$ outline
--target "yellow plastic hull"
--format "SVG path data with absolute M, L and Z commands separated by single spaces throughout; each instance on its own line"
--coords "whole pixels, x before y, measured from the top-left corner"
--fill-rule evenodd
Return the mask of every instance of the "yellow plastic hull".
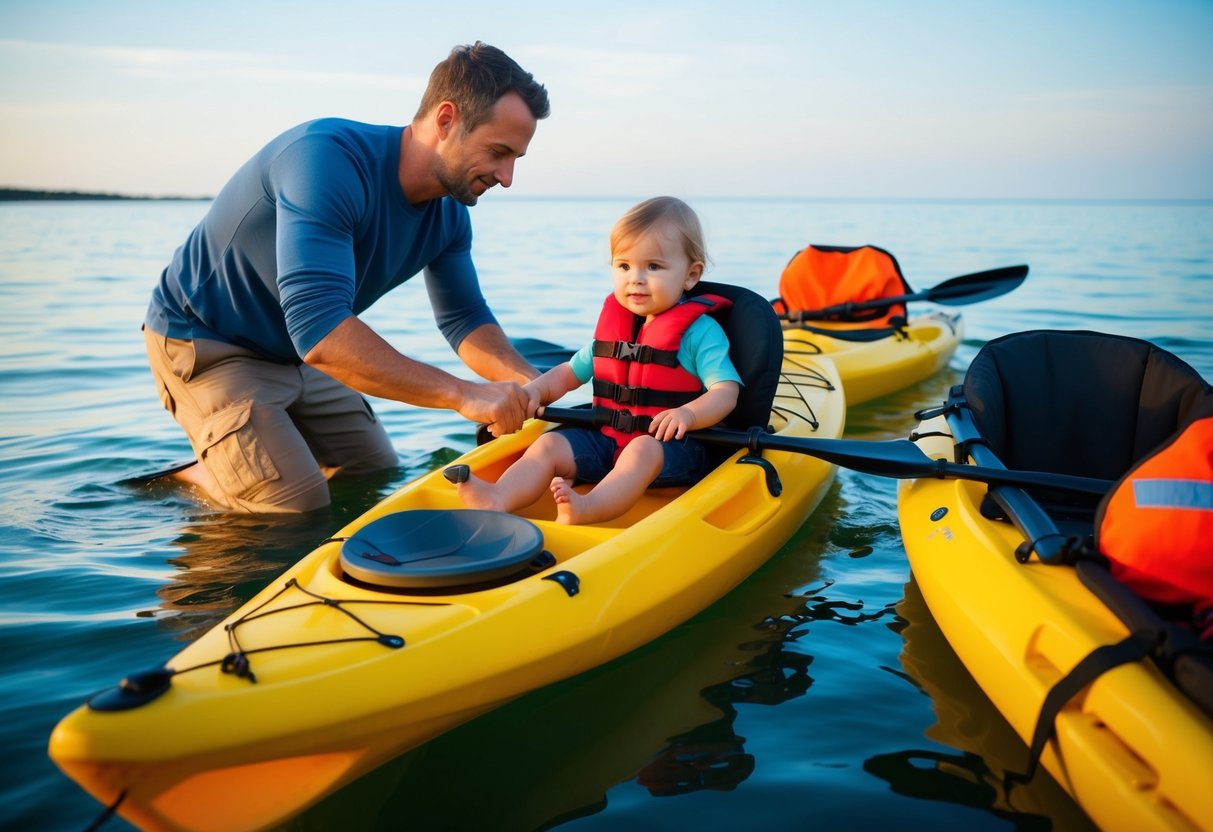
M 926 479 L 903 483 L 899 493 L 899 520 L 911 567 L 931 613 L 954 650 L 985 693 L 1025 743 L 1030 739 L 1044 699 L 1050 688 L 1094 648 L 1123 640 L 1128 630 L 1081 582 L 1069 567 L 1017 562 L 1013 552 L 1023 539 L 1010 524 L 986 520 L 979 514 L 984 484 L 955 480 Z M 1213 830 L 1210 774 L 1213 770 L 1213 722 L 1172 686 L 1150 662 L 1125 664 L 1102 675 L 1062 710 L 1041 762 L 1102 830 Z M 938 458 L 952 457 L 951 437 L 934 437 L 919 442 L 925 451 Z M 940 418 L 924 424 L 919 433 L 948 430 Z
M 876 341 L 866 342 L 851 341 L 790 326 L 784 330 L 785 351 L 789 354 L 825 355 L 833 361 L 843 382 L 848 405 L 858 404 L 879 398 L 927 379 L 946 366 L 964 335 L 963 319 L 960 314 L 937 311 L 910 319 L 903 332 Z M 814 322 L 813 327 L 820 329 L 829 328 L 829 324 Z
M 609 523 L 578 527 L 558 525 L 548 496 L 519 513 L 536 522 L 558 564 L 537 574 L 492 588 L 443 594 L 380 591 L 348 582 L 340 570 L 340 542 L 325 542 L 225 621 L 167 662 L 177 672 L 167 693 L 133 710 L 101 713 L 83 705 L 64 719 L 51 735 L 49 751 L 58 766 L 106 805 L 125 794 L 117 812 L 144 829 L 256 829 L 274 825 L 394 756 L 519 695 L 602 664 L 645 644 L 705 608 L 745 579 L 790 537 L 825 495 L 835 468 L 805 455 L 767 452 L 784 485 L 780 497 L 770 494 L 762 467 L 734 462 L 741 452 L 691 489 L 652 490 L 627 515 Z M 838 437 L 844 428 L 845 406 L 837 375 L 829 360 L 814 361 L 806 375 L 801 359 L 794 379 L 781 384 L 771 424 L 786 435 Z M 334 536 L 342 539 L 379 517 L 410 508 L 460 508 L 452 486 L 436 471 L 409 483 Z M 548 426 L 534 420 L 520 432 L 475 449 L 461 458 L 483 477 L 494 478 Z M 219 671 L 218 663 L 233 651 L 233 637 L 248 657 L 257 682 Z M 368 627 L 406 640 L 399 650 L 365 639 L 319 645 L 313 642 L 367 638 Z M 564 569 L 580 578 L 580 592 L 573 596 L 545 576 Z M 317 598 L 340 599 L 340 607 L 316 602 Z

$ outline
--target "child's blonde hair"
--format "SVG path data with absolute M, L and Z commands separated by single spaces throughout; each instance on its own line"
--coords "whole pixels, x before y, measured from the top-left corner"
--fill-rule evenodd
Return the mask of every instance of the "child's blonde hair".
M 632 208 L 615 223 L 610 235 L 610 249 L 613 256 L 618 248 L 662 222 L 669 222 L 680 232 L 686 254 L 692 263 L 699 262 L 707 266 L 708 260 L 701 223 L 695 212 L 683 201 L 674 197 L 662 196 L 645 200 Z

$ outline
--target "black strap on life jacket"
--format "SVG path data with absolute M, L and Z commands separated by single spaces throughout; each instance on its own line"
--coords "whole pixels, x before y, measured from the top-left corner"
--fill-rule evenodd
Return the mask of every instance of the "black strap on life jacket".
M 622 433 L 647 432 L 652 423 L 652 416 L 633 414 L 625 410 L 616 410 L 611 408 L 598 406 L 593 408 L 594 424 L 601 426 L 609 426 Z
M 635 361 L 642 363 L 653 363 L 669 367 L 678 367 L 677 350 L 667 350 L 657 349 L 649 345 L 623 341 L 607 341 L 597 339 L 593 341 L 592 352 L 595 357 Z
M 627 386 L 595 378 L 593 382 L 593 394 L 597 397 L 609 399 L 619 404 L 627 406 L 675 408 L 691 402 L 701 394 L 694 392 L 663 391 L 647 388 Z

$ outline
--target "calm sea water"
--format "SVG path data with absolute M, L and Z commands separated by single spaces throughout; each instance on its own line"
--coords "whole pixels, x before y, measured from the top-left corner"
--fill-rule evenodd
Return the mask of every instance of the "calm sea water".
M 1084 829 L 1087 820 L 1045 775 L 1005 800 L 996 785 L 1002 770 L 1020 768 L 1025 751 L 952 654 L 918 595 L 900 543 L 893 481 L 842 471 L 825 502 L 766 567 L 718 604 L 649 646 L 602 668 L 524 697 L 386 765 L 288 824 L 290 829 L 765 829 Z M 397 486 L 474 445 L 473 429 L 456 416 L 384 402 L 377 405 L 402 458 L 398 472 L 339 486 L 331 513 L 294 522 L 231 518 L 202 509 L 174 490 L 122 485 L 123 480 L 186 459 L 189 446 L 155 398 L 138 331 L 153 279 L 207 206 L 199 201 L 0 204 L 0 708 L 2 825 L 24 829 L 81 830 L 101 808 L 54 768 L 44 749 L 53 724 L 92 692 L 170 656 L 249 597 L 331 532 Z M 715 279 L 736 282 L 772 297 L 782 264 L 805 243 L 878 244 L 894 252 L 917 290 L 962 273 L 1025 262 L 1033 268 L 1027 283 L 1004 298 L 964 308 L 969 335 L 946 372 L 918 386 L 849 413 L 848 436 L 875 439 L 902 437 L 911 429 L 914 409 L 939 403 L 983 342 L 1011 331 L 1038 328 L 1093 329 L 1151 339 L 1213 379 L 1213 204 L 852 202 L 701 200 Z M 606 233 L 631 200 L 524 200 L 494 193 L 473 211 L 482 284 L 507 332 L 579 346 L 608 287 Z M 420 281 L 386 298 L 366 317 L 412 356 L 460 371 L 435 331 Z

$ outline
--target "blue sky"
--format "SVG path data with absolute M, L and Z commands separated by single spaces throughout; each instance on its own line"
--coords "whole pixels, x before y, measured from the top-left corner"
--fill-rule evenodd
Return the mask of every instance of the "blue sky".
M 759 0 L 740 2 L 481 2 L 477 0 L 232 2 L 0 0 L 0 185 L 147 194 L 213 194 L 240 163 L 272 136 L 294 123 L 326 114 L 397 125 L 410 120 L 431 67 L 455 44 L 481 39 L 503 48 L 548 86 L 554 108 L 516 172 L 514 192 L 526 195 L 642 196 L 662 191 L 687 196 L 979 198 L 1213 198 L 1213 3 L 1208 0 L 1003 2 Z

